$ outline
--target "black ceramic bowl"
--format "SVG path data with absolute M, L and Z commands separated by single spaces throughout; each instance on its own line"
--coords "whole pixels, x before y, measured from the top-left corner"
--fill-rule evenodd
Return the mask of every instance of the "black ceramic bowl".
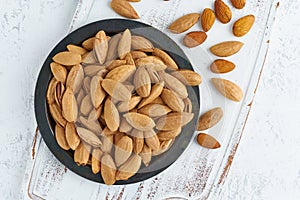
M 152 41 L 155 46 L 164 50 L 174 59 L 180 68 L 190 69 L 193 70 L 192 66 L 187 57 L 177 44 L 162 32 L 146 24 L 135 21 L 119 19 L 111 19 L 107 20 L 102 20 L 84 26 L 71 33 L 58 43 L 48 56 L 41 69 L 37 82 L 35 92 L 35 114 L 39 129 L 46 144 L 50 150 L 62 164 L 75 173 L 90 180 L 101 183 L 104 183 L 100 175 L 101 174 L 93 174 L 89 166 L 77 166 L 73 159 L 73 155 L 72 151 L 66 151 L 59 147 L 54 136 L 54 126 L 55 124 L 49 112 L 46 100 L 46 93 L 49 82 L 52 77 L 52 74 L 49 66 L 52 61 L 52 57 L 59 52 L 65 51 L 68 44 L 73 44 L 80 45 L 84 40 L 93 36 L 100 30 L 104 30 L 109 35 L 113 35 L 117 33 L 122 32 L 126 29 L 130 29 L 133 35 L 140 35 L 145 37 Z M 174 163 L 187 147 L 191 140 L 196 127 L 197 119 L 199 112 L 200 99 L 199 98 L 199 91 L 198 87 L 189 87 L 188 89 L 189 97 L 193 104 L 193 112 L 195 115 L 192 121 L 183 129 L 181 134 L 177 138 L 169 150 L 160 155 L 153 157 L 150 166 L 141 168 L 137 174 L 125 181 L 117 181 L 115 185 L 121 185 L 139 182 L 145 180 L 158 174 Z

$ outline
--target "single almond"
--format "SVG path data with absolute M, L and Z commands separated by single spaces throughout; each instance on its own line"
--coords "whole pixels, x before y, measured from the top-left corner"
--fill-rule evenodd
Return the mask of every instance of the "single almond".
M 85 116 L 89 115 L 89 114 L 93 107 L 91 100 L 90 95 L 86 95 L 83 99 L 80 106 L 80 112 Z
M 82 45 L 87 51 L 91 51 L 93 49 L 94 43 L 94 39 L 96 38 L 92 37 L 90 38 L 86 39 L 88 40 L 83 41 Z
M 156 71 L 158 71 L 165 70 L 167 67 L 164 63 L 159 57 L 155 56 L 146 56 L 148 57 L 144 57 L 136 60 L 135 62 L 137 67 L 140 67 L 151 68 Z
M 123 115 L 123 116 L 131 126 L 139 130 L 146 131 L 151 130 L 155 125 L 154 121 L 149 117 L 145 115 L 138 113 L 133 112 L 129 112 Z
M 177 93 L 180 98 L 186 98 L 188 95 L 187 89 L 185 85 L 183 83 L 173 76 L 167 73 L 160 73 L 160 74 L 165 82 L 165 86 L 171 90 L 172 90 Z
M 139 169 L 141 164 L 141 160 L 142 160 L 140 156 L 136 154 L 133 154 L 118 170 L 116 176 L 116 180 L 127 180 L 138 172 Z
M 225 24 L 229 23 L 232 17 L 232 13 L 228 5 L 226 4 L 221 0 L 216 0 L 214 4 L 216 18 L 222 23 Z
M 145 37 L 134 35 L 135 36 L 131 36 L 131 48 L 134 50 L 146 51 L 146 52 L 150 50 L 151 52 L 154 47 L 152 43 L 147 39 Z
M 55 137 L 57 142 L 61 148 L 65 150 L 69 150 L 70 148 L 70 147 L 67 142 L 65 134 L 65 130 L 64 127 L 63 127 L 58 124 L 56 124 L 55 129 Z
M 50 81 L 48 85 L 47 93 L 46 96 L 47 102 L 49 105 L 55 102 L 55 95 L 56 89 L 58 82 L 55 78 L 54 76 Z
M 211 149 L 215 149 L 220 147 L 221 146 L 219 142 L 213 137 L 207 134 L 203 133 L 199 133 L 197 136 L 197 140 L 198 144 L 206 148 Z
M 86 142 L 88 144 L 95 147 L 100 147 L 102 144 L 101 140 L 92 132 L 87 129 L 80 127 L 76 127 L 77 132 L 80 138 Z
M 187 124 L 193 119 L 194 115 L 193 113 L 189 113 L 183 112 L 179 113 L 177 112 L 173 112 L 175 113 L 170 113 L 164 116 L 160 117 L 157 121 L 156 125 L 156 129 L 164 131 L 168 131 L 173 130 L 186 125 Z
M 233 70 L 234 70 L 235 66 L 235 64 L 227 60 L 222 59 L 218 59 L 216 60 L 211 64 L 210 68 L 212 72 L 219 74 L 223 73 L 227 73 Z
M 136 89 L 137 94 L 142 97 L 146 97 L 150 95 L 151 89 L 151 81 L 149 75 L 146 70 L 143 66 L 139 66 L 141 67 L 138 67 L 134 76 L 134 85 Z
M 69 123 L 69 121 L 66 125 L 65 130 L 65 136 L 68 144 L 72 150 L 75 150 L 78 146 L 80 143 L 80 139 L 76 131 L 75 124 L 73 123 Z
M 99 63 L 102 64 L 105 62 L 108 50 L 108 42 L 107 37 L 104 31 L 102 30 L 96 34 L 94 42 L 94 49 L 95 55 Z
M 118 54 L 120 59 L 124 59 L 127 53 L 129 53 L 131 49 L 131 33 L 129 29 L 126 29 L 123 33 L 120 39 L 118 46 Z
M 83 142 L 81 142 L 75 150 L 74 153 L 74 160 L 77 164 L 78 166 L 80 165 L 84 166 L 88 163 L 90 155 L 91 149 L 92 147 L 89 145 Z
M 238 102 L 242 100 L 243 96 L 243 92 L 239 86 L 232 82 L 228 80 L 219 78 L 212 78 L 212 82 L 215 87 L 222 95 L 231 100 Z
M 145 142 L 147 145 L 148 146 L 154 151 L 158 150 L 160 147 L 160 143 L 156 133 L 155 133 L 153 129 L 152 129 L 148 131 L 144 131 L 144 134 Z
M 73 45 L 74 44 L 69 44 L 68 46 L 67 44 L 67 49 L 71 52 L 76 53 L 81 55 L 85 55 L 83 54 L 87 53 L 87 50 L 79 46 Z
M 101 84 L 104 90 L 113 98 L 120 101 L 129 101 L 131 97 L 131 92 L 121 83 L 117 81 L 109 79 L 104 79 Z
M 108 73 L 105 78 L 114 80 L 118 81 L 123 82 L 129 78 L 135 71 L 136 68 L 135 65 L 123 65 L 116 68 L 115 68 L 109 72 Z
M 240 50 L 244 44 L 244 43 L 237 41 L 226 41 L 228 42 L 223 42 L 215 45 L 210 48 L 210 51 L 215 55 L 221 57 L 227 57 L 237 53 Z
M 149 166 L 151 160 L 152 154 L 152 149 L 145 144 L 144 144 L 143 148 L 140 154 L 138 155 L 140 155 L 145 166 Z
M 137 130 L 138 129 L 133 129 L 131 133 L 131 134 L 133 138 L 133 152 L 137 154 L 138 154 L 142 151 L 144 144 L 144 135 L 143 131 Z
M 192 32 L 191 32 L 185 35 L 185 37 L 183 39 L 183 44 L 188 47 L 191 48 L 198 46 L 205 42 L 205 41 L 207 38 L 207 34 L 205 32 L 201 31 L 194 31 Z
M 147 115 L 150 117 L 154 118 L 156 117 L 160 117 L 169 113 L 172 111 L 168 106 L 159 104 L 149 104 L 143 107 L 139 110 L 137 111 L 142 114 Z
M 112 61 L 111 61 L 107 68 L 108 71 L 109 69 L 109 71 L 114 69 L 120 66 L 125 65 L 126 65 L 126 60 L 114 60 Z
M 72 89 L 75 94 L 77 94 L 79 91 L 83 82 L 84 76 L 84 72 L 82 66 L 80 64 L 72 67 L 67 77 L 66 86 Z
M 168 28 L 171 32 L 176 33 L 181 33 L 189 29 L 199 20 L 200 16 L 200 14 L 196 13 L 191 13 L 186 15 L 185 15 L 179 18 L 172 23 Z
M 124 17 L 132 19 L 138 19 L 140 18 L 138 14 L 134 8 L 126 1 L 122 0 L 112 0 L 110 4 L 111 7 L 115 12 Z
M 103 136 L 101 139 L 102 143 L 101 147 L 100 147 L 103 152 L 108 153 L 112 153 L 112 150 L 114 145 L 113 141 L 114 143 L 114 135 L 105 135 L 107 136 Z
M 90 131 L 97 135 L 98 136 L 100 136 L 102 133 L 102 129 L 98 121 L 99 120 L 89 120 L 85 118 L 82 116 L 80 116 L 79 119 L 82 125 Z
M 255 16 L 253 15 L 247 15 L 237 20 L 233 25 L 233 34 L 238 37 L 241 37 L 247 34 L 250 30 L 253 25 L 255 20 Z
M 106 73 L 107 72 L 106 67 L 102 65 L 86 65 L 83 69 L 86 76 L 94 77 L 92 76 L 94 76 L 99 72 L 103 70 L 104 72 L 104 69 Z
M 110 185 L 114 184 L 116 180 L 116 167 L 112 157 L 108 154 L 107 153 L 103 155 L 101 159 L 101 175 L 105 184 Z
M 173 70 L 177 70 L 178 68 L 177 64 L 176 63 L 171 57 L 171 56 L 164 51 L 160 49 L 156 48 L 155 47 L 152 53 L 152 55 L 159 57 L 164 63 L 167 67 L 168 69 Z
M 164 89 L 162 92 L 161 97 L 164 102 L 174 111 L 178 112 L 182 112 L 184 108 L 184 103 L 182 99 L 174 92 L 173 91 L 168 89 Z
M 173 130 L 167 131 L 159 131 L 157 134 L 159 140 L 162 141 L 173 139 L 178 136 L 181 132 L 181 127 L 178 128 Z
M 92 155 L 92 165 L 91 163 L 92 172 L 95 174 L 99 173 L 101 169 L 101 157 L 103 154 L 103 153 L 99 148 L 95 148 L 94 150 L 93 148 Z
M 133 150 L 133 142 L 131 138 L 127 136 L 123 136 L 118 142 L 115 146 L 115 154 L 114 159 L 115 157 L 116 166 L 119 166 L 123 164 L 130 156 Z
M 218 123 L 222 118 L 223 116 L 223 112 L 221 108 L 219 107 L 212 109 L 201 115 L 198 122 L 198 126 L 197 130 L 201 131 L 204 130 L 208 129 L 212 127 Z
M 104 108 L 104 118 L 107 126 L 111 131 L 115 131 L 118 130 L 120 123 L 120 118 L 119 113 L 116 107 L 112 102 L 110 98 L 109 98 L 105 101 Z
M 81 59 L 81 55 L 79 54 L 67 51 L 62 52 L 58 53 L 52 58 L 53 60 L 53 61 L 57 63 L 62 65 L 69 66 L 80 64 L 82 60 Z
M 236 8 L 239 9 L 245 8 L 244 7 L 246 3 L 246 0 L 231 0 L 232 5 Z
M 49 105 L 49 109 L 52 117 L 53 117 L 54 121 L 55 121 L 62 126 L 65 127 L 67 123 L 66 119 L 64 118 L 62 114 L 62 110 L 60 106 L 59 106 L 55 103 L 53 103 Z
M 202 13 L 201 18 L 201 24 L 204 31 L 207 32 L 210 30 L 213 25 L 215 21 L 215 14 L 213 10 L 209 8 L 205 8 Z
M 92 104 L 96 109 L 99 108 L 99 107 L 103 101 L 106 95 L 106 94 L 101 84 L 103 80 L 102 77 L 98 76 L 94 76 L 91 80 L 90 91 L 90 95 Z
M 175 71 L 170 74 L 179 80 L 185 85 L 192 86 L 196 86 L 201 84 L 202 83 L 202 79 L 200 75 L 197 73 L 191 70 L 184 69 L 180 69 L 180 70 Z
M 51 71 L 56 80 L 60 82 L 65 83 L 67 78 L 67 69 L 63 66 L 57 63 L 53 62 L 50 65 Z
M 75 122 L 77 118 L 78 112 L 78 108 L 76 99 L 73 92 L 71 88 L 67 87 L 67 88 L 63 96 L 62 101 L 62 114 L 67 121 L 70 122 Z
M 142 97 L 138 96 L 132 96 L 130 100 L 128 101 L 124 101 L 119 103 L 117 107 L 119 112 L 129 112 L 127 111 L 131 110 L 136 107 L 137 104 L 141 101 Z
M 136 60 L 140 58 L 147 57 L 147 54 L 145 52 L 139 51 L 132 51 L 130 52 L 131 54 L 133 59 Z
M 109 40 L 108 47 L 107 57 L 107 61 L 115 60 L 118 56 L 117 50 L 118 46 L 121 36 L 121 34 L 117 34 L 115 35 Z

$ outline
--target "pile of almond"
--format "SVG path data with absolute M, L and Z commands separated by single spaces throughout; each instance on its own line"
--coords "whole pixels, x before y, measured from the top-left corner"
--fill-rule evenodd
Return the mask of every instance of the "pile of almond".
M 84 41 L 81 46 L 70 44 L 65 51 L 56 54 L 50 66 L 53 76 L 49 84 L 47 94 L 47 100 L 50 112 L 55 122 L 55 137 L 59 146 L 65 150 L 72 150 L 75 162 L 79 165 L 90 165 L 93 173 L 100 173 L 105 183 L 109 185 L 118 180 L 126 180 L 133 176 L 140 168 L 143 163 L 146 167 L 150 164 L 152 156 L 159 155 L 168 150 L 185 125 L 193 119 L 192 105 L 186 86 L 195 86 L 201 84 L 201 77 L 193 71 L 184 69 L 179 69 L 175 61 L 164 51 L 154 47 L 151 41 L 141 36 L 132 35 L 128 29 L 123 32 L 110 37 L 103 31 L 99 31 L 95 36 Z

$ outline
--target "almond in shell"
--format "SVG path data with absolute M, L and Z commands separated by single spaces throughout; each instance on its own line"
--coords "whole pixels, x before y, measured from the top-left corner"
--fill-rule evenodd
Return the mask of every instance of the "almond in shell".
M 115 12 L 124 17 L 132 19 L 138 19 L 140 18 L 138 14 L 134 8 L 126 1 L 122 0 L 112 0 L 110 4 L 111 7 Z
M 67 44 L 67 49 L 71 52 L 76 53 L 82 55 L 88 52 L 87 51 L 87 50 L 79 46 L 73 45 L 74 44 L 69 44 L 68 46 Z
M 69 150 L 70 148 L 70 147 L 67 142 L 65 134 L 65 128 L 61 126 L 58 124 L 56 124 L 55 129 L 55 137 L 57 142 L 61 148 L 65 150 Z
M 108 73 L 105 78 L 114 80 L 118 81 L 123 82 L 129 78 L 135 71 L 136 68 L 135 65 L 123 65 L 116 68 L 115 68 L 109 72 Z
M 145 166 L 149 166 L 152 156 L 152 149 L 145 144 L 143 147 L 143 148 L 140 154 L 138 155 L 140 155 Z
M 89 114 L 93 107 L 93 104 L 92 106 L 90 95 L 86 95 L 83 99 L 80 106 L 80 110 L 81 114 L 83 114 L 85 116 L 89 115 Z
M 164 51 L 160 49 L 156 48 L 155 47 L 152 53 L 152 55 L 159 57 L 164 63 L 167 67 L 168 69 L 173 70 L 177 70 L 178 68 L 177 64 L 176 63 L 171 57 L 171 56 Z
M 241 49 L 244 44 L 244 43 L 237 41 L 227 41 L 215 45 L 210 48 L 210 51 L 215 55 L 221 57 L 227 57 L 236 54 Z
M 77 118 L 78 112 L 78 108 L 76 99 L 73 92 L 71 88 L 67 87 L 67 88 L 63 96 L 62 101 L 62 114 L 67 121 L 70 122 L 75 122 Z
M 178 113 L 180 112 L 173 112 L 175 113 L 170 113 L 164 116 L 160 117 L 157 121 L 156 125 L 156 129 L 164 131 L 167 131 L 177 129 L 180 127 L 184 126 L 190 122 L 193 119 L 194 115 L 193 113 L 188 113 L 184 112 Z
M 105 70 L 107 73 L 106 67 L 102 65 L 88 65 L 83 68 L 83 69 L 86 76 L 90 76 L 91 77 L 95 76 L 98 72 L 103 71 Z
M 203 133 L 199 133 L 197 137 L 197 140 L 198 144 L 206 148 L 211 149 L 215 149 L 220 147 L 221 146 L 219 142 L 213 137 L 207 134 Z
M 120 60 L 119 59 L 111 61 L 107 68 L 107 70 L 112 70 L 120 66 L 125 65 L 126 65 L 126 60 Z
M 77 164 L 79 167 L 80 165 L 84 166 L 88 163 L 90 155 L 91 150 L 91 146 L 83 142 L 81 142 L 75 150 L 74 153 L 74 160 Z
M 138 109 L 139 109 L 148 104 L 154 101 L 154 99 L 155 99 L 160 96 L 163 90 L 164 85 L 164 81 L 161 81 L 159 82 L 154 85 L 153 86 L 151 90 L 150 95 L 142 100 L 138 107 Z
M 222 109 L 219 107 L 212 109 L 203 114 L 199 119 L 198 123 L 198 127 L 197 130 L 201 131 L 213 127 L 215 125 L 222 119 L 223 113 Z
M 104 136 L 101 138 L 102 142 L 102 146 L 100 147 L 103 152 L 107 153 L 111 153 L 114 145 L 114 135 L 106 135 L 108 136 Z
M 192 70 L 181 69 L 176 71 L 175 71 L 170 74 L 182 82 L 183 84 L 191 86 L 196 86 L 202 83 L 202 79 L 200 75 Z
M 150 95 L 151 89 L 151 81 L 149 75 L 146 70 L 143 66 L 140 66 L 136 71 L 135 75 L 134 76 L 134 85 L 136 89 L 137 94 L 142 97 L 146 97 Z
M 115 60 L 118 56 L 117 49 L 121 36 L 121 34 L 117 34 L 115 35 L 109 40 L 108 47 L 107 57 L 107 61 Z
M 176 129 L 168 131 L 159 131 L 157 134 L 158 138 L 160 141 L 164 141 L 168 140 L 173 139 L 178 136 L 181 132 L 181 127 L 177 128 L 179 129 Z
M 145 115 L 138 113 L 133 112 L 129 112 L 123 115 L 123 116 L 127 121 L 130 125 L 136 129 L 143 131 L 148 131 L 153 129 L 155 125 L 154 121 L 149 117 Z
M 219 78 L 212 78 L 212 82 L 215 87 L 222 95 L 231 100 L 234 101 L 238 102 L 242 100 L 243 96 L 243 92 L 239 86 L 238 86 L 234 83 L 228 80 Z
M 170 139 L 170 140 L 161 141 L 160 146 L 161 147 L 157 150 L 152 152 L 153 157 L 154 156 L 157 156 L 167 151 L 172 145 L 174 141 L 174 139 Z
M 144 131 L 144 134 L 145 142 L 147 145 L 148 146 L 154 151 L 158 150 L 160 147 L 160 143 L 158 138 L 157 135 L 153 129 L 152 129 L 148 131 Z
M 130 156 L 132 152 L 133 148 L 133 142 L 131 138 L 127 136 L 123 136 L 118 142 L 115 147 L 115 158 L 116 166 L 119 166 L 123 164 Z
M 127 111 L 131 110 L 136 107 L 137 104 L 141 101 L 142 97 L 138 96 L 132 96 L 130 100 L 128 101 L 124 101 L 119 103 L 117 107 L 119 112 L 129 112 Z
M 74 150 L 77 148 L 80 143 L 80 139 L 76 131 L 75 124 L 73 123 L 69 123 L 69 121 L 66 125 L 65 130 L 65 134 L 66 140 L 71 149 Z
M 95 148 L 94 150 L 93 148 L 92 155 L 92 165 L 91 163 L 92 172 L 95 174 L 99 173 L 101 169 L 101 157 L 103 154 L 103 153 L 99 148 Z
M 67 123 L 66 119 L 62 116 L 62 112 L 61 107 L 56 104 L 57 103 L 53 103 L 49 105 L 49 108 L 51 115 L 56 122 L 62 126 L 65 127 Z
M 93 49 L 94 43 L 94 39 L 96 38 L 92 37 L 90 38 L 89 38 L 82 43 L 82 45 L 84 48 L 85 49 L 88 51 L 91 51 Z
M 50 65 L 51 71 L 57 81 L 64 83 L 66 82 L 67 76 L 67 69 L 63 66 L 57 63 L 53 62 Z
M 137 67 L 141 67 L 142 66 L 146 68 L 151 68 L 155 71 L 158 71 L 165 70 L 167 67 L 164 63 L 159 57 L 155 56 L 146 56 L 148 57 L 144 57 L 136 60 L 135 62 Z
M 141 51 L 132 51 L 130 52 L 133 59 L 134 60 L 136 60 L 140 58 L 147 57 L 147 54 L 145 52 Z
M 92 104 L 96 109 L 99 108 L 99 107 L 103 101 L 106 95 L 106 94 L 101 84 L 103 80 L 102 77 L 98 76 L 94 76 L 91 80 L 90 91 L 90 95 Z
M 119 130 L 121 132 L 127 133 L 131 131 L 132 130 L 132 126 L 129 124 L 125 118 L 122 118 L 120 123 Z
M 171 32 L 176 33 L 181 33 L 189 29 L 195 24 L 196 24 L 200 17 L 200 14 L 196 13 L 192 13 L 185 15 L 179 18 L 172 23 L 168 28 Z
M 101 175 L 105 184 L 110 185 L 114 184 L 116 180 L 116 167 L 113 158 L 108 154 L 104 154 L 101 159 Z
M 216 0 L 214 4 L 216 18 L 222 23 L 225 24 L 229 23 L 232 17 L 232 13 L 230 9 L 227 4 L 226 4 L 221 0 Z
M 131 37 L 131 48 L 134 50 L 138 50 L 147 52 L 149 51 L 153 51 L 152 49 L 154 48 L 153 44 L 147 39 L 144 37 L 135 35 Z
M 96 34 L 94 42 L 94 49 L 95 55 L 99 63 L 102 64 L 105 62 L 108 50 L 108 42 L 107 37 L 104 31 L 101 30 Z
M 118 54 L 120 59 L 124 59 L 127 53 L 129 53 L 131 49 L 131 33 L 129 29 L 126 29 L 123 33 L 120 39 L 118 46 Z
M 86 128 L 91 131 L 98 136 L 100 136 L 102 132 L 102 129 L 98 121 L 96 120 L 89 120 L 85 118 L 82 116 L 80 116 L 79 119 L 82 125 Z
M 182 99 L 178 97 L 178 95 L 174 92 L 173 91 L 168 89 L 164 89 L 162 92 L 161 97 L 164 102 L 174 111 L 178 112 L 182 112 L 184 108 L 184 103 Z
M 67 66 L 71 66 L 80 64 L 82 60 L 81 57 L 81 55 L 77 53 L 66 51 L 58 53 L 52 58 L 53 60 L 53 61 L 59 64 Z
M 185 85 L 183 83 L 173 76 L 167 73 L 160 73 L 160 75 L 165 82 L 165 86 L 171 90 L 172 90 L 177 93 L 177 95 L 181 98 L 186 98 L 188 95 L 187 89 Z
M 46 96 L 47 102 L 49 105 L 55 102 L 55 97 L 56 87 L 58 83 L 58 82 L 55 78 L 54 76 L 50 81 L 48 87 Z
M 183 39 L 183 44 L 188 47 L 191 48 L 198 46 L 205 42 L 205 41 L 207 38 L 207 34 L 205 32 L 201 31 L 195 31 L 187 33 Z
M 136 174 L 140 167 L 141 163 L 141 157 L 139 155 L 135 154 L 133 154 L 118 170 L 116 176 L 116 180 L 127 180 L 131 177 Z
M 102 144 L 101 140 L 97 137 L 94 133 L 87 129 L 82 127 L 76 127 L 77 132 L 80 138 L 88 144 L 95 147 L 100 147 Z
M 94 52 L 92 51 L 88 52 L 86 54 L 82 55 L 82 62 L 85 64 L 93 64 L 97 63 L 97 61 L 94 55 Z
M 160 117 L 167 114 L 172 111 L 168 106 L 159 104 L 149 104 L 141 108 L 138 112 L 142 114 L 147 115 L 153 118 L 158 117 Z
M 120 123 L 120 118 L 119 113 L 116 107 L 112 102 L 110 98 L 109 98 L 105 101 L 104 108 L 104 118 L 107 126 L 111 131 L 115 131 L 118 130 Z
M 144 136 L 143 131 L 137 130 L 138 129 L 133 129 L 131 133 L 131 134 L 133 137 L 133 152 L 137 154 L 138 154 L 142 151 L 144 144 Z
M 101 84 L 104 90 L 113 98 L 120 101 L 129 101 L 131 97 L 131 92 L 121 83 L 117 81 L 110 79 L 104 79 Z
M 215 15 L 213 10 L 209 8 L 205 8 L 202 13 L 201 18 L 201 24 L 204 31 L 207 32 L 211 29 L 215 21 Z
M 238 37 L 241 37 L 247 34 L 250 30 L 253 25 L 255 20 L 255 16 L 253 15 L 247 15 L 237 20 L 233 25 L 233 34 Z
M 83 82 L 84 76 L 84 72 L 82 67 L 80 64 L 72 67 L 67 77 L 66 86 L 72 89 L 72 91 L 76 94 L 78 93 L 80 89 Z

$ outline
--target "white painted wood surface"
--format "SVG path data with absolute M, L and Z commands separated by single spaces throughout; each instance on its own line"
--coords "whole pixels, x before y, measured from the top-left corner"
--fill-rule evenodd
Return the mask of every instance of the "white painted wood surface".
M 283 194 L 287 194 L 293 199 L 299 197 L 299 164 L 296 153 L 299 152 L 299 137 L 293 135 L 299 126 L 299 119 L 295 113 L 300 110 L 297 101 L 299 97 L 299 89 L 287 87 L 291 81 L 294 85 L 299 85 L 299 79 L 287 74 L 291 67 L 294 72 L 299 72 L 297 65 L 299 59 L 294 56 L 299 54 L 296 43 L 299 42 L 299 37 L 289 39 L 293 32 L 299 31 L 296 20 L 290 17 L 295 16 L 298 4 L 295 0 L 285 5 L 284 12 L 279 16 L 283 19 L 289 19 L 290 27 L 281 22 L 288 31 L 287 35 L 281 34 L 279 39 L 275 38 L 276 45 L 268 64 L 276 67 L 270 69 L 268 76 L 264 79 L 262 87 L 257 93 L 260 98 L 253 103 L 255 112 L 252 113 L 252 121 L 246 128 L 243 138 L 248 136 L 249 140 L 243 139 L 238 152 L 239 161 L 234 164 L 226 183 L 222 186 L 221 197 L 225 199 L 264 199 L 284 197 Z M 30 147 L 35 127 L 32 102 L 35 79 L 39 70 L 40 64 L 54 45 L 64 34 L 67 30 L 67 21 L 71 21 L 71 17 L 75 6 L 75 2 L 56 1 L 23 1 L 17 2 L 4 1 L 8 10 L 3 9 L 1 4 L 1 24 L 5 31 L 1 33 L 1 44 L 5 44 L 1 47 L 1 90 L 6 94 L 10 94 L 14 91 L 12 95 L 6 95 L 1 98 L 1 109 L 0 124 L 4 134 L 3 140 L 1 140 L 1 179 L 6 180 L 1 183 L 2 199 L 19 199 L 18 191 L 26 163 L 29 158 Z M 38 176 L 42 175 L 47 182 L 36 179 L 33 190 L 38 194 L 47 199 L 57 199 L 66 198 L 66 192 L 70 200 L 81 197 L 73 191 L 77 188 L 92 196 L 82 195 L 83 199 L 95 199 L 99 194 L 99 188 L 97 184 L 86 181 L 70 172 L 65 173 L 64 169 L 41 143 L 42 150 L 37 152 L 36 159 L 41 155 L 43 161 L 36 167 L 43 170 L 44 174 L 35 173 Z M 203 159 L 222 154 L 226 147 L 213 155 L 198 149 L 193 142 L 185 154 L 192 155 L 191 157 L 184 156 L 163 174 L 154 179 L 145 182 L 141 198 L 146 198 L 149 191 L 155 190 L 156 185 L 160 191 L 152 198 L 157 199 L 171 195 L 176 195 L 173 191 L 178 188 L 178 193 L 185 196 L 189 193 L 195 196 L 202 192 L 193 189 L 199 189 L 199 185 L 192 185 L 198 181 L 193 176 L 204 172 L 189 171 L 187 176 L 178 176 L 178 172 L 189 167 L 193 168 L 203 164 L 192 157 Z M 252 3 L 251 10 L 263 14 L 262 7 L 267 1 Z M 137 190 L 139 186 L 131 185 L 124 189 L 124 196 L 130 199 L 130 195 L 140 195 L 129 193 Z M 109 189 L 111 197 L 123 189 L 115 188 Z M 226 143 L 226 134 L 222 130 L 222 135 L 216 135 L 221 141 Z M 287 110 L 281 107 L 284 102 L 294 106 Z M 203 111 L 213 105 L 217 102 L 209 102 L 203 107 Z M 193 52 L 185 50 L 194 64 Z M 100 194 L 105 196 L 106 186 L 101 186 Z M 253 32 L 247 36 L 248 41 L 253 40 Z M 278 111 L 272 116 L 273 107 L 278 107 Z M 201 74 L 205 74 L 205 67 L 199 69 Z M 268 103 L 272 97 L 277 97 L 272 103 Z M 156 27 L 161 23 L 150 22 Z M 188 187 L 182 189 L 185 180 Z M 287 51 L 281 50 L 280 46 L 286 47 Z M 247 155 L 254 161 L 249 163 Z M 237 74 L 227 76 L 233 79 Z M 267 99 L 265 94 L 273 95 Z M 283 134 L 293 137 L 287 139 Z M 288 174 L 283 170 L 290 168 Z M 21 196 L 26 198 L 24 190 Z M 286 161 L 281 162 L 276 156 Z M 185 7 L 187 13 L 192 11 Z M 280 26 L 277 30 L 285 30 Z M 261 148 L 253 148 L 254 144 Z M 282 113 L 286 118 L 279 117 Z M 285 150 L 278 151 L 284 146 Z M 281 68 L 287 70 L 282 73 Z M 278 95 L 278 91 L 285 95 Z M 277 149 L 273 144 L 278 145 Z M 222 105 L 229 109 L 227 105 Z M 206 79 L 210 77 L 205 75 Z M 242 66 L 239 70 L 243 70 Z M 251 114 L 249 120 L 251 122 Z

